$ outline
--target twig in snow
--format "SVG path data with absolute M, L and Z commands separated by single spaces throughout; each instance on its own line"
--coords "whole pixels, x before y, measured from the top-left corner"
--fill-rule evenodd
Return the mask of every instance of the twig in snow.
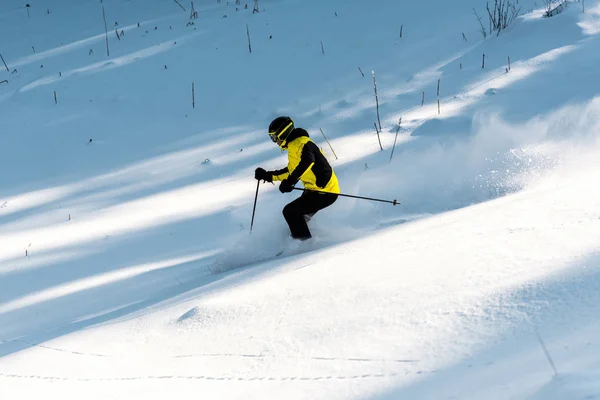
M 486 39 L 487 35 L 487 33 L 483 25 L 482 20 L 478 14 L 477 13 L 475 9 L 473 7 L 473 11 L 480 24 L 481 32 L 484 39 Z
M 522 7 L 518 8 L 509 0 L 494 0 L 493 10 L 490 10 L 489 3 L 486 4 L 486 9 L 489 17 L 490 33 L 493 31 L 497 31 L 498 36 L 502 30 L 505 29 L 520 15 Z M 545 0 L 546 4 L 551 4 L 552 0 Z
M 365 76 L 361 68 L 359 66 L 358 68 L 363 78 Z
M 0 58 L 2 61 L 8 73 L 9 72 L 10 72 L 9 68 L 6 63 L 2 55 L 1 54 L 0 52 Z
M 551 0 L 544 0 L 548 5 L 548 10 L 544 13 L 544 17 L 552 17 L 559 14 L 563 12 L 567 6 L 568 6 L 569 2 L 565 0 L 561 2 L 556 7 L 552 8 L 552 5 L 553 1 Z
M 537 329 L 534 326 L 534 330 L 536 334 L 536 336 L 543 350 L 550 365 L 554 372 L 555 376 L 559 374 L 558 373 L 555 365 L 552 358 L 547 349 L 544 342 L 541 337 Z
M 109 49 L 109 45 L 108 34 L 106 18 L 104 6 L 102 5 L 103 18 L 105 27 L 105 34 L 106 42 L 107 54 L 108 58 L 110 56 Z
M 325 139 L 334 155 L 337 161 L 338 158 L 332 146 L 325 135 L 322 129 L 320 127 L 320 130 Z
M 247 32 L 248 42 L 249 52 L 252 53 L 251 44 L 251 40 L 250 38 L 249 27 L 247 23 Z
M 379 113 L 379 106 L 378 95 L 377 91 L 376 80 L 374 70 L 372 72 L 374 87 L 374 92 L 376 100 L 376 104 L 377 118 L 379 125 L 379 130 L 381 130 L 381 125 Z
M 441 112 L 440 105 L 440 97 L 439 99 L 440 93 L 440 83 L 441 79 L 438 79 L 437 88 L 437 98 L 438 114 L 442 113 Z
M 402 118 L 400 117 L 397 127 L 395 138 L 392 151 L 391 153 L 389 162 L 391 163 L 395 148 L 397 139 L 401 124 Z
M 383 151 L 383 148 L 381 143 L 379 131 L 377 127 L 377 125 L 374 121 L 374 124 L 376 131 L 380 147 L 381 151 Z
M 194 109 L 195 107 L 195 85 L 193 81 L 192 83 L 192 103 Z
M 174 0 L 184 12 L 185 11 L 187 10 L 180 4 L 178 0 Z
M 324 49 L 323 43 L 321 40 L 320 44 L 321 43 L 322 54 L 325 54 Z
M 191 8 L 190 19 L 197 19 L 198 17 L 198 13 L 195 9 L 193 1 L 191 1 Z

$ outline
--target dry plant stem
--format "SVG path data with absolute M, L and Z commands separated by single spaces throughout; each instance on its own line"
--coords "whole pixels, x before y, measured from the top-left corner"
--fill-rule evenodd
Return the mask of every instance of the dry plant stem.
M 180 4 L 178 0 L 174 0 L 184 12 L 185 11 L 187 10 Z
M 474 8 L 473 7 L 473 11 L 476 17 L 477 18 L 480 25 L 482 35 L 485 40 L 487 36 L 487 33 L 484 27 L 481 19 Z
M 376 80 L 374 71 L 372 71 L 373 80 L 374 88 L 374 92 L 376 100 L 376 105 L 377 119 L 379 126 L 379 131 L 381 130 L 381 126 L 379 110 L 379 105 L 377 89 Z
M 510 0 L 494 0 L 493 10 L 490 10 L 489 2 L 486 5 L 486 9 L 488 13 L 490 29 L 490 33 L 496 30 L 498 36 L 502 30 L 505 29 L 520 15 L 522 7 L 517 9 L 514 3 Z M 547 16 L 549 14 L 552 1 L 550 0 L 544 0 L 548 6 Z
M 440 97 L 439 99 L 440 91 L 440 83 L 441 79 L 438 79 L 437 90 L 437 98 L 438 114 L 442 113 L 441 112 L 440 105 Z
M 110 56 L 109 49 L 109 42 L 108 35 L 107 24 L 106 19 L 104 6 L 102 5 L 103 18 L 105 27 L 106 46 L 107 52 L 107 56 Z
M 534 328 L 537 338 L 550 365 L 554 372 L 555 376 L 559 374 L 558 373 L 556 367 L 552 358 L 546 346 L 537 329 L 535 328 Z
M 249 52 L 252 53 L 251 42 L 249 30 L 249 27 L 247 23 L 247 34 L 248 42 Z
M 389 162 L 391 163 L 394 152 L 396 145 L 396 143 L 399 132 L 401 125 L 402 118 L 400 117 L 397 127 L 396 133 L 394 141 L 393 148 L 391 153 Z
M 329 146 L 337 161 L 338 158 L 331 144 L 328 140 L 322 129 L 320 127 L 320 130 L 322 134 Z
M 381 143 L 379 131 L 377 127 L 377 125 L 374 121 L 374 124 L 376 131 L 380 147 L 381 151 L 383 151 L 382 143 Z
M 0 58 L 2 61 L 8 73 L 9 72 L 10 72 L 9 68 L 6 63 L 2 55 L 0 53 Z

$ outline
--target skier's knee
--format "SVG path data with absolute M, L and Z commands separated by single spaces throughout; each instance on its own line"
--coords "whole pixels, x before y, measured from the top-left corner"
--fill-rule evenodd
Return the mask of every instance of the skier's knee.
M 291 208 L 289 204 L 283 208 L 282 213 L 285 219 L 287 220 L 292 214 L 293 213 Z

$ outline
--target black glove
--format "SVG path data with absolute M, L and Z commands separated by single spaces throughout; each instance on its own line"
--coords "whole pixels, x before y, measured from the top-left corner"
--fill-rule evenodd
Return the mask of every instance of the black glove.
M 279 186 L 279 189 L 281 193 L 288 193 L 293 191 L 294 185 L 294 184 L 287 179 L 284 179 Z
M 268 182 L 272 182 L 272 174 L 267 172 L 267 171 L 260 167 L 255 170 L 255 179 L 260 180 L 262 180 Z

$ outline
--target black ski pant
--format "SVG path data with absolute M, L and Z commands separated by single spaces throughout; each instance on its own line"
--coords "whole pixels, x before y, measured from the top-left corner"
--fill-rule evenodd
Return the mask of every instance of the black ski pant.
M 302 195 L 298 198 L 285 206 L 283 210 L 283 214 L 289 226 L 293 238 L 304 240 L 310 238 L 311 234 L 308 227 L 307 222 L 315 213 L 333 204 L 338 198 L 338 194 L 325 194 L 308 191 L 304 191 Z

